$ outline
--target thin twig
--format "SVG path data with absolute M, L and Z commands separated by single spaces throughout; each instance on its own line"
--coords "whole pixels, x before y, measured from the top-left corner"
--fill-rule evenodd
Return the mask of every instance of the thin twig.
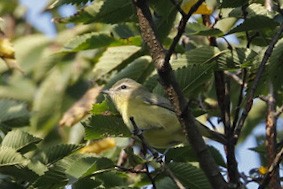
M 144 139 L 142 131 L 139 129 L 135 122 L 133 117 L 130 117 L 130 120 L 134 128 L 134 135 L 138 137 L 141 141 L 142 145 L 142 151 L 145 158 L 148 150 L 149 151 L 153 154 L 154 158 L 157 153 L 158 156 L 158 153 L 149 146 Z M 145 173 L 151 182 L 152 186 L 153 189 L 156 189 L 156 186 L 155 181 L 151 174 L 150 175 L 148 164 L 146 161 L 144 164 L 146 171 Z
M 272 176 L 273 176 L 275 170 L 279 168 L 278 167 L 283 158 L 283 146 L 277 154 L 273 162 L 270 166 L 267 173 L 264 178 L 261 184 L 258 188 L 259 189 L 263 189 L 267 187 L 270 181 Z
M 244 69 L 242 71 L 242 82 L 240 92 L 238 98 L 237 106 L 236 106 L 235 110 L 233 123 L 232 128 L 232 129 L 234 133 L 237 123 L 237 122 L 239 118 L 240 113 L 241 105 L 243 101 L 244 90 L 246 87 L 247 71 L 248 70 Z
M 120 171 L 132 173 L 139 174 L 143 173 L 141 174 L 146 174 L 147 172 L 147 170 L 143 169 L 142 170 L 138 170 L 131 168 L 127 168 L 122 166 L 116 165 L 115 168 Z
M 176 0 L 170 0 L 172 3 L 183 17 L 186 15 L 186 14 L 180 6 L 180 3 Z
M 243 81 L 240 77 L 235 74 L 228 71 L 224 71 L 225 75 L 229 76 L 231 78 L 235 81 L 240 85 L 243 85 Z
M 259 83 L 265 68 L 265 66 L 273 51 L 273 49 L 275 45 L 279 39 L 283 31 L 283 22 L 280 26 L 279 30 L 273 37 L 266 51 L 258 69 L 256 76 L 251 88 L 250 92 L 247 97 L 247 102 L 242 113 L 238 123 L 235 129 L 234 134 L 236 140 L 235 141 L 236 143 L 239 138 L 241 131 L 250 110 L 251 110 L 253 103 L 253 101 L 257 87 Z
M 185 30 L 187 22 L 192 15 L 199 7 L 204 1 L 205 0 L 198 0 L 191 8 L 189 12 L 183 16 L 180 22 L 179 21 L 178 31 L 176 35 L 173 40 L 172 44 L 170 45 L 169 49 L 166 54 L 164 61 L 165 61 L 165 64 L 169 63 L 171 57 L 174 52 L 175 49 L 179 41 Z

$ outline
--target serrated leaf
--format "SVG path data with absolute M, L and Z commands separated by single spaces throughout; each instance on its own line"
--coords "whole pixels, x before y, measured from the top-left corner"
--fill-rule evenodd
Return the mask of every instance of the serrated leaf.
M 175 176 L 180 180 L 182 184 L 188 188 L 193 189 L 210 189 L 212 188 L 205 175 L 201 169 L 196 167 L 189 163 L 175 163 L 173 162 L 168 164 L 169 169 L 171 170 L 174 175 Z
M 99 139 L 107 136 L 122 137 L 127 137 L 131 136 L 130 132 L 123 122 L 122 118 L 116 116 L 110 115 L 111 116 L 98 115 L 94 115 L 96 116 L 92 116 L 87 120 L 81 123 L 84 125 L 85 129 L 86 136 L 84 137 L 88 140 Z
M 87 177 L 88 176 L 92 174 L 97 174 L 101 172 L 106 169 L 112 168 L 114 167 L 114 163 L 109 159 L 105 158 L 85 157 L 82 157 L 76 161 L 67 169 L 66 173 L 78 179 L 79 178 Z
M 18 130 L 13 130 L 8 133 L 7 134 L 4 138 L 2 142 L 2 146 L 9 147 L 10 147 L 16 150 L 17 151 L 23 150 L 23 148 L 27 148 L 29 146 L 40 142 L 42 139 L 35 137 L 25 132 Z
M 186 28 L 186 32 L 188 35 L 192 35 L 209 36 L 222 36 L 224 33 L 220 30 L 216 28 L 211 28 L 207 27 L 202 24 L 196 22 L 194 23 L 188 23 Z
M 23 180 L 28 181 L 32 181 L 38 177 L 38 175 L 33 171 L 26 166 L 31 162 L 19 153 L 14 149 L 9 147 L 5 147 L 1 146 L 0 149 L 0 173 L 11 176 L 15 178 L 19 181 Z
M 44 162 L 47 164 L 53 164 L 58 161 L 73 153 L 82 147 L 81 145 L 69 144 L 57 144 L 59 145 L 52 146 L 44 150 Z
M 217 61 L 218 64 L 221 69 L 230 69 L 247 68 L 253 66 L 257 60 L 258 53 L 250 49 L 244 48 L 236 48 L 232 50 L 232 54 L 230 51 L 227 51 L 222 57 L 221 55 Z
M 259 15 L 268 16 L 270 12 L 265 6 L 262 5 L 264 4 L 257 3 L 253 3 L 249 5 L 246 10 L 249 17 L 251 17 Z
M 216 69 L 216 65 L 215 61 L 218 57 L 224 53 L 215 48 L 211 47 L 200 47 L 202 48 L 194 49 L 188 52 L 186 56 L 182 56 L 172 62 L 173 69 L 177 69 L 174 72 L 182 90 L 186 96 L 191 96 L 189 97 L 195 96 L 199 94 L 199 90 L 202 89 L 205 84 L 211 80 L 212 74 L 215 69 Z M 163 88 L 159 83 L 152 92 L 159 94 L 163 94 Z
M 30 189 L 36 188 L 45 189 L 56 188 L 60 188 L 66 185 L 68 181 L 67 175 L 65 174 L 65 170 L 57 166 L 56 166 L 49 168 L 49 170 L 45 172 L 45 174 L 41 176 L 34 182 L 33 182 L 29 188 Z
M 73 39 L 66 45 L 62 51 L 65 52 L 76 52 L 84 50 L 99 48 L 108 46 L 109 45 L 115 41 L 115 39 L 106 34 L 93 32 L 92 33 L 88 33 L 83 35 L 78 36 Z
M 153 64 L 151 64 L 151 57 L 147 56 L 142 56 L 132 62 L 126 67 L 124 68 L 112 78 L 111 79 L 105 86 L 105 88 L 109 88 L 110 87 L 119 80 L 125 78 L 129 78 L 133 79 L 137 81 L 140 81 L 145 77 L 152 72 L 153 68 L 154 70 Z
M 156 188 L 169 189 L 177 189 L 179 188 L 174 182 L 171 178 L 165 177 L 161 179 L 156 182 Z
M 131 16 L 133 15 L 132 2 L 131 2 L 127 0 L 107 0 L 103 1 L 101 0 L 97 0 L 83 9 L 79 11 L 74 15 L 68 18 L 59 19 L 60 21 L 67 22 L 77 22 L 90 23 L 97 22 L 111 24 L 119 23 L 124 22 L 130 20 Z
M 248 18 L 241 24 L 240 24 L 228 32 L 227 35 L 239 32 L 245 32 L 253 30 L 260 30 L 267 29 L 271 30 L 278 26 L 278 23 L 276 22 L 271 18 L 265 16 L 259 15 L 260 16 L 256 16 L 249 18 Z
M 94 188 L 100 188 L 98 187 L 102 185 L 102 181 L 97 180 L 96 178 L 86 177 L 87 178 L 83 178 L 78 180 L 73 184 L 72 185 L 72 189 L 79 189 Z
M 117 23 L 124 22 L 130 18 L 133 14 L 132 2 L 127 0 L 106 0 L 102 1 L 104 2 L 101 8 L 97 14 L 90 20 L 93 22 L 99 22 L 112 24 Z
M 66 4 L 77 5 L 83 5 L 89 2 L 91 2 L 94 0 L 53 0 L 49 1 L 48 9 L 53 9 Z
M 0 108 L 1 106 L 0 113 L 0 123 L 3 124 L 4 124 L 9 127 L 17 127 L 26 126 L 30 123 L 29 122 L 30 115 L 27 109 L 27 107 L 25 103 L 20 102 L 12 100 L 5 99 L 1 99 L 0 102 Z
M 13 148 L 1 146 L 0 149 L 0 170 L 1 172 L 1 167 L 5 166 L 9 166 L 14 165 L 24 166 L 28 164 L 28 160 L 25 158 L 19 153 L 14 149 Z
M 99 103 L 93 104 L 91 112 L 93 115 L 100 115 L 104 113 L 109 110 L 109 108 L 108 104 L 106 100 L 105 100 L 101 103 Z
M 95 66 L 93 70 L 95 77 L 96 78 L 100 78 L 104 75 L 111 72 L 112 71 L 116 68 L 128 58 L 135 53 L 139 51 L 140 47 L 132 46 L 122 46 L 120 47 L 111 47 L 106 50 Z
M 177 162 L 198 162 L 198 159 L 190 145 L 187 145 L 183 147 L 178 147 L 170 149 L 166 154 L 166 161 L 168 162 L 172 161 Z M 226 167 L 226 164 L 221 154 L 217 149 L 212 146 L 208 146 L 209 149 L 216 162 L 219 166 Z

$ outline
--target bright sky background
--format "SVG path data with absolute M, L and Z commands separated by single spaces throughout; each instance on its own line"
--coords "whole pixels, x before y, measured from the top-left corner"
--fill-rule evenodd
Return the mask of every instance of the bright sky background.
M 42 13 L 42 10 L 45 6 L 46 0 L 19 0 L 23 5 L 27 7 L 28 10 L 26 16 L 27 21 L 36 27 L 40 31 L 44 33 L 51 38 L 56 36 L 56 29 L 52 22 L 51 14 L 47 13 Z M 253 168 L 259 167 L 259 163 L 257 155 L 255 152 L 248 150 L 248 149 L 256 146 L 255 140 L 253 137 L 249 137 L 243 144 L 237 146 L 237 151 L 236 155 L 239 165 L 239 169 L 247 174 Z M 59 10 L 62 16 L 67 16 L 72 14 L 76 10 L 71 6 L 65 6 Z M 258 133 L 262 133 L 264 130 L 264 124 L 254 132 Z M 248 184 L 248 188 L 252 189 L 257 188 L 255 184 Z M 220 148 L 221 150 L 221 146 L 215 142 L 210 143 Z M 221 152 L 224 158 L 226 156 L 222 148 Z

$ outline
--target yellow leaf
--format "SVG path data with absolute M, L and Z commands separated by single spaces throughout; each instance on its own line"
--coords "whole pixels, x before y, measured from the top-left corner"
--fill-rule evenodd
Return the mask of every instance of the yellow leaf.
M 81 153 L 94 153 L 98 154 L 104 151 L 112 148 L 116 146 L 115 140 L 112 138 L 108 137 L 103 139 L 90 142 L 91 143 L 81 149 L 80 152 Z
M 258 168 L 258 172 L 262 175 L 265 175 L 268 171 L 267 167 L 261 166 Z
M 209 15 L 212 13 L 212 9 L 208 7 L 206 3 L 204 3 L 206 2 L 202 3 L 198 9 L 192 14 L 196 14 Z M 186 13 L 188 13 L 192 7 L 198 0 L 184 0 L 181 5 L 182 10 Z
M 15 57 L 15 52 L 13 47 L 11 43 L 8 38 L 7 38 L 3 35 L 0 34 L 0 56 L 1 58 L 5 58 L 14 59 Z
M 87 115 L 88 115 L 92 107 L 92 104 L 96 102 L 96 98 L 99 94 L 101 90 L 102 87 L 96 86 L 87 91 L 80 100 L 75 103 L 67 112 L 65 112 L 62 118 L 59 123 L 60 126 L 64 126 L 71 127 L 82 119 Z

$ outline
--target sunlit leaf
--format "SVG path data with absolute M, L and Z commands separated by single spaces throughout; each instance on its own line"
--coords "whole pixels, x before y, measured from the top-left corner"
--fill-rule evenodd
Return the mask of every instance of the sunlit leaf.
M 25 132 L 18 130 L 13 130 L 8 133 L 7 134 L 4 138 L 2 142 L 2 146 L 10 147 L 18 151 L 22 150 L 22 149 L 34 144 L 35 144 L 41 141 L 42 139 L 35 137 Z
M 272 28 L 274 28 L 279 24 L 272 19 L 268 17 L 264 16 L 253 16 L 255 17 L 248 18 L 241 24 L 237 26 L 227 33 L 230 34 L 231 34 L 239 32 L 246 32 L 252 30 L 259 30 L 268 29 L 272 30 Z
M 86 134 L 85 138 L 89 140 L 102 138 L 106 136 L 123 137 L 129 137 L 130 133 L 128 129 L 125 125 L 121 117 L 114 116 L 94 115 L 96 116 L 91 116 L 89 119 L 82 123 L 84 124 Z

